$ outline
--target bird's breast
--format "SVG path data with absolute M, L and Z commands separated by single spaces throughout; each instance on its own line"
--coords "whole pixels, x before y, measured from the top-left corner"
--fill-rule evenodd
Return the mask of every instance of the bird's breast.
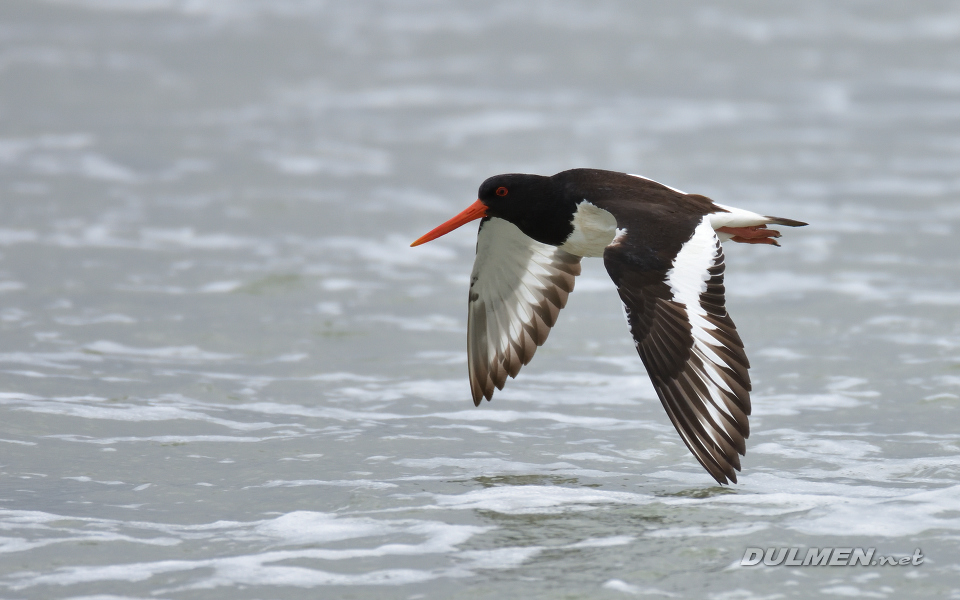
M 598 207 L 585 199 L 578 204 L 572 220 L 573 231 L 559 248 L 574 255 L 585 257 L 599 257 L 603 255 L 604 250 L 614 239 L 617 234 L 617 220 L 610 212 Z

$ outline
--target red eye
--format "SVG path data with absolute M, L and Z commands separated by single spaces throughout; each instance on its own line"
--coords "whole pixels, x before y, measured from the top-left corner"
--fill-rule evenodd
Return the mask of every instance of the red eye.
M 497 188 L 495 192 L 496 194 L 497 195 L 502 197 L 507 195 L 509 190 L 505 187 L 502 187 L 502 186 Z

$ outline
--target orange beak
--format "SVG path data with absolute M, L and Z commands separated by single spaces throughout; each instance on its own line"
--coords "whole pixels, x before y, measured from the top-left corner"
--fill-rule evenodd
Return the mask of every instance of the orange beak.
M 465 210 L 421 237 L 412 243 L 411 248 L 433 240 L 454 230 L 469 222 L 486 216 L 486 207 L 479 199 Z

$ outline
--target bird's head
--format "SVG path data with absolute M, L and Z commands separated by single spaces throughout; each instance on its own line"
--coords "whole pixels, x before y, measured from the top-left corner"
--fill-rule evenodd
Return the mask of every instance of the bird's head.
M 437 238 L 473 220 L 484 217 L 494 217 L 503 219 L 515 225 L 528 236 L 540 242 L 555 245 L 561 245 L 572 231 L 571 219 L 576 205 L 566 202 L 550 177 L 524 174 L 504 174 L 490 177 L 481 184 L 476 202 L 459 214 L 418 239 L 411 245 L 416 246 Z

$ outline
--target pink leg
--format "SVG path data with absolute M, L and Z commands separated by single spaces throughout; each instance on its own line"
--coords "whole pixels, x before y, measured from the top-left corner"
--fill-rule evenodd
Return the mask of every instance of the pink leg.
M 781 237 L 779 231 L 767 229 L 765 225 L 747 227 L 720 227 L 716 231 L 728 234 L 732 236 L 732 241 L 740 243 L 763 244 L 779 245 L 774 238 Z

